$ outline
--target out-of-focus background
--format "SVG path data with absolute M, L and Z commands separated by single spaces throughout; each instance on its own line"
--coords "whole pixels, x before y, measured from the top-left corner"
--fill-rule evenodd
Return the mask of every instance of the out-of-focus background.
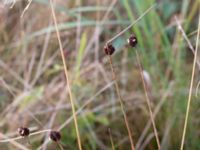
M 140 150 L 157 150 L 157 145 L 146 100 L 135 52 L 137 50 L 144 70 L 143 73 L 152 110 L 162 150 L 173 150 L 180 149 L 190 84 L 197 35 L 200 0 L 67 0 L 54 0 L 54 6 L 68 71 L 71 89 L 77 113 L 78 126 L 83 150 L 107 150 L 113 148 L 121 150 L 127 150 L 131 149 L 127 131 L 113 81 L 109 60 L 103 50 L 105 43 L 132 23 L 153 5 L 152 9 L 123 34 L 111 42 L 116 50 L 112 56 L 112 62 L 116 74 L 120 92 L 124 101 L 124 106 L 131 131 L 135 149 Z M 17 129 L 22 126 L 27 127 L 33 132 L 49 129 L 59 130 L 62 136 L 60 143 L 65 150 L 74 150 L 78 149 L 76 132 L 73 120 L 69 94 L 59 47 L 49 0 L 34 0 L 30 1 L 22 0 L 0 0 L 0 7 L 0 135 L 1 139 L 18 137 Z M 200 68 L 198 56 L 192 95 L 192 99 L 184 145 L 184 150 L 200 150 L 200 105 L 199 101 L 200 95 L 198 87 L 199 78 L 198 73 Z M 30 143 L 33 149 L 52 150 L 59 149 L 58 145 L 48 140 L 48 131 L 29 137 L 29 143 L 26 138 L 8 142 L 0 143 L 0 150 L 16 150 L 25 148 L 30 149 Z M 136 36 L 138 41 L 136 48 L 131 48 L 126 44 L 126 40 L 133 32 Z

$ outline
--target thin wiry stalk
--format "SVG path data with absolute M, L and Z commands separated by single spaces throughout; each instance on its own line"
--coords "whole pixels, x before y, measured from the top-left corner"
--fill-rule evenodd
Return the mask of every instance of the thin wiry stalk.
M 175 15 L 175 18 L 178 28 L 181 32 L 183 36 L 183 37 L 186 41 L 187 42 L 189 47 L 191 50 L 193 54 L 194 56 L 195 54 L 195 50 L 193 46 L 192 45 L 192 44 L 188 38 L 184 30 L 183 31 L 183 27 L 182 27 L 180 22 Z M 198 67 L 200 71 L 200 63 L 198 59 L 197 62 L 196 62 L 198 66 Z
M 173 87 L 174 83 L 175 82 L 170 82 L 169 86 L 168 87 L 166 92 L 164 93 L 159 102 L 155 108 L 153 114 L 153 118 L 155 118 L 158 114 L 159 113 L 161 108 L 169 96 Z M 142 143 L 145 137 L 148 132 L 148 131 L 151 126 L 151 119 L 149 119 L 142 133 L 141 134 L 140 138 L 139 138 L 137 143 L 135 147 L 136 149 L 140 149 Z
M 128 132 L 129 138 L 131 145 L 131 149 L 134 150 L 134 145 L 132 137 L 131 132 L 128 121 L 124 108 L 123 101 L 120 93 L 118 84 L 116 80 L 116 76 L 112 63 L 112 59 L 110 55 L 109 56 L 109 61 L 112 72 L 113 79 L 115 82 L 115 87 L 117 94 L 119 98 L 120 105 L 121 111 L 122 111 L 126 126 Z M 149 8 L 137 19 L 126 28 L 119 33 L 115 36 L 106 42 L 109 43 L 121 35 L 126 31 L 129 29 L 141 19 L 153 8 L 157 5 L 155 4 L 153 5 Z
M 11 138 L 0 140 L 0 143 L 4 143 L 13 141 L 25 138 L 21 136 L 19 136 L 17 137 Z M 41 131 L 34 132 L 28 135 L 30 136 L 28 137 L 39 134 L 46 132 L 50 132 L 51 130 L 52 129 L 47 129 L 45 130 L 39 130 Z M 0 135 L 1 135 L 1 134 L 0 133 Z
M 112 73 L 112 77 L 115 82 L 114 82 L 117 95 L 119 99 L 121 111 L 122 111 L 126 127 L 128 132 L 129 138 L 131 145 L 131 149 L 134 150 L 134 145 L 133 141 L 130 127 L 128 121 L 128 117 L 127 119 L 126 113 L 125 111 L 123 102 L 122 97 L 120 93 L 119 86 L 117 82 L 116 74 L 113 67 L 112 60 L 111 56 L 109 54 L 109 60 L 110 66 Z
M 110 128 L 108 129 L 110 140 L 112 148 L 112 150 L 115 150 L 113 139 L 111 133 Z
M 65 60 L 64 52 L 62 51 L 64 51 L 62 45 L 60 37 L 60 34 L 58 28 L 57 21 L 55 13 L 53 6 L 53 4 L 52 0 L 50 0 L 50 4 L 52 13 L 55 26 L 58 40 L 60 49 L 61 57 L 62 57 L 62 61 L 64 66 L 64 70 L 67 82 L 67 90 L 69 91 L 69 95 L 71 104 L 72 110 L 74 121 L 76 132 L 78 143 L 79 150 L 82 150 L 81 140 L 80 138 L 80 134 L 79 132 L 77 120 L 75 106 L 74 101 L 73 99 L 71 90 L 70 85 L 68 72 L 67 67 Z
M 196 44 L 196 46 L 194 58 L 193 63 L 192 74 L 191 79 L 189 92 L 188 99 L 187 107 L 186 112 L 183 131 L 182 137 L 180 150 L 183 150 L 184 145 L 185 137 L 187 126 L 188 119 L 190 108 L 191 100 L 192 96 L 192 92 L 194 77 L 196 64 L 197 58 L 198 47 L 200 32 L 200 15 L 199 13 L 199 17 L 198 30 Z
M 23 11 L 21 15 L 21 19 L 23 17 L 25 13 L 28 9 L 30 6 L 32 2 L 32 0 L 28 0 L 28 4 L 27 5 Z
M 129 29 L 134 25 L 141 19 L 151 10 L 157 5 L 155 4 L 154 4 L 149 8 L 138 18 L 132 23 L 130 25 L 120 32 L 115 36 L 109 40 L 108 41 L 107 43 L 109 43 L 113 41 L 115 39 L 121 35 Z
M 30 150 L 28 148 L 21 144 L 13 140 L 9 141 L 12 145 L 17 147 L 18 149 L 25 150 Z M 3 137 L 3 138 L 7 138 L 8 137 L 3 134 L 1 132 L 0 135 L 1 139 Z M 1 140 L 1 141 L 2 141 L 3 140 Z
M 152 111 L 149 97 L 147 91 L 148 90 L 146 85 L 145 83 L 143 71 L 140 61 L 140 58 L 138 53 L 137 50 L 135 50 L 136 54 L 137 60 L 139 67 L 141 77 L 143 86 L 145 93 L 146 100 L 148 107 L 150 115 L 150 117 L 152 124 L 154 132 L 155 135 L 158 148 L 160 150 L 160 143 L 156 127 L 153 114 Z
M 58 146 L 59 146 L 60 150 L 64 150 L 64 149 L 61 143 L 57 142 Z

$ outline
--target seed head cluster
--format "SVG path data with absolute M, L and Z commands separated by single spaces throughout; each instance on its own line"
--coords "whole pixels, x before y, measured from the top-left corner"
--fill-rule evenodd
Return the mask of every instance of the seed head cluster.
M 26 127 L 19 127 L 18 130 L 19 135 L 25 137 L 25 136 L 29 136 L 30 130 Z
M 112 55 L 115 51 L 115 50 L 114 46 L 110 43 L 106 43 L 105 47 L 104 45 L 104 50 L 106 55 Z
M 49 137 L 50 135 L 50 139 L 55 142 L 61 141 L 60 140 L 61 138 L 61 134 L 57 131 L 51 131 Z
M 128 44 L 132 47 L 135 47 L 137 44 L 137 39 L 135 35 L 133 34 L 128 38 L 130 39 L 127 39 Z

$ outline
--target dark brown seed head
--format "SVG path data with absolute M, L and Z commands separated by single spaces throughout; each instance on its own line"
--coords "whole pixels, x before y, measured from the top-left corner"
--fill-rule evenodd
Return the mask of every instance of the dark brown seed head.
M 137 44 L 137 39 L 135 35 L 133 33 L 128 40 L 127 38 L 127 40 L 128 44 L 132 47 L 135 47 Z
M 61 136 L 59 132 L 55 131 L 51 131 L 50 134 L 50 139 L 55 142 L 58 142 L 61 138 Z
M 30 132 L 28 128 L 24 127 L 20 127 L 19 129 L 18 127 L 18 131 L 19 135 L 24 137 L 29 135 Z
M 105 47 L 104 45 L 104 50 L 107 56 L 108 55 L 112 55 L 114 53 L 115 49 L 111 43 L 106 43 Z

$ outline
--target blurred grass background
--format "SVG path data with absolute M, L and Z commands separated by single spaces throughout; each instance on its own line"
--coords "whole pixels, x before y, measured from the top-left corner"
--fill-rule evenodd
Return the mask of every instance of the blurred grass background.
M 78 112 L 78 123 L 84 150 L 95 149 L 111 149 L 111 145 L 108 130 L 110 128 L 113 141 L 116 149 L 125 150 L 131 149 L 122 114 L 113 85 L 109 64 L 103 50 L 105 43 L 139 17 L 143 12 L 156 3 L 155 7 L 129 30 L 113 42 L 117 51 L 112 57 L 123 99 L 125 100 L 125 107 L 131 128 L 134 143 L 137 150 L 157 150 L 156 142 L 150 120 L 141 79 L 138 68 L 134 50 L 125 45 L 126 39 L 134 32 L 138 40 L 137 49 L 140 55 L 147 79 L 152 109 L 156 116 L 155 121 L 161 143 L 161 150 L 179 149 L 182 135 L 192 67 L 193 54 L 178 27 L 174 16 L 176 16 L 194 48 L 197 34 L 200 0 L 120 0 L 114 1 L 98 0 L 80 0 L 72 1 L 56 0 L 54 4 L 63 46 L 70 77 L 71 87 Z M 9 8 L 9 4 L 0 3 L 0 101 L 1 114 L 0 125 L 1 133 L 10 137 L 17 136 L 16 129 L 21 126 L 31 127 L 35 130 L 52 129 L 61 129 L 63 149 L 77 149 L 76 137 L 69 98 L 66 88 L 66 83 L 56 35 L 48 0 L 33 0 L 30 6 L 21 19 L 20 17 L 28 1 L 17 1 L 13 8 Z M 197 67 L 194 90 L 185 143 L 185 150 L 200 150 L 200 144 L 199 95 L 197 85 L 199 80 L 198 73 L 199 69 Z M 52 150 L 56 149 L 56 145 L 50 142 L 44 143 L 49 135 L 42 134 L 35 136 L 29 137 L 34 149 L 45 149 Z M 3 150 L 20 149 L 9 143 L 0 143 L 0 149 Z M 17 142 L 28 147 L 26 140 L 18 140 Z M 115 5 L 109 10 L 112 3 Z M 103 20 L 107 12 L 107 17 Z

